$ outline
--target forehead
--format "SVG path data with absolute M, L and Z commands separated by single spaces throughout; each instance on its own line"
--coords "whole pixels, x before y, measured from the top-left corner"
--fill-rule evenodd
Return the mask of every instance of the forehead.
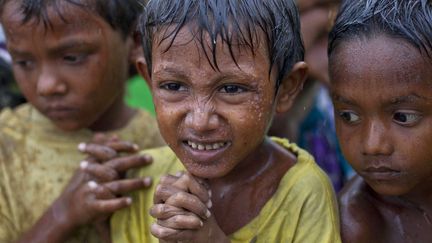
M 422 55 L 419 50 L 412 46 L 407 42 L 403 40 L 384 36 L 379 36 L 366 39 L 354 39 L 343 42 L 335 51 L 330 60 L 331 87 L 333 95 L 359 101 L 360 100 L 371 102 L 387 103 L 400 97 L 417 96 L 432 98 L 432 64 L 430 60 Z
M 108 23 L 96 13 L 91 10 L 63 1 L 57 1 L 59 2 L 57 6 L 50 5 L 46 7 L 46 17 L 42 15 L 33 16 L 26 22 L 24 22 L 25 16 L 20 6 L 22 2 L 18 1 L 8 1 L 4 6 L 1 12 L 1 21 L 9 40 L 19 40 L 29 34 L 33 35 L 48 34 L 66 35 L 71 33 L 82 32 L 96 32 L 102 28 L 110 27 Z
M 153 42 L 154 43 L 152 52 L 153 70 L 155 72 L 165 69 L 168 66 L 179 66 L 183 69 L 210 68 L 216 73 L 220 73 L 234 71 L 253 75 L 259 73 L 269 75 L 270 62 L 267 49 L 261 36 L 255 40 L 253 48 L 241 42 L 234 38 L 228 43 L 219 36 L 213 40 L 207 32 L 201 34 L 196 32 L 194 28 L 190 26 L 184 26 L 179 30 L 178 34 L 165 38 L 166 34 L 173 30 L 169 27 L 156 33 Z
M 330 71 L 332 78 L 332 86 L 340 85 L 349 80 L 356 80 L 363 83 L 370 83 L 375 81 L 390 80 L 397 84 L 401 84 L 425 82 L 432 83 L 432 64 L 431 60 L 421 54 L 419 50 L 406 41 L 396 38 L 390 37 L 383 35 L 373 37 L 369 37 L 364 39 L 360 38 L 344 41 L 337 48 L 331 58 L 330 63 Z

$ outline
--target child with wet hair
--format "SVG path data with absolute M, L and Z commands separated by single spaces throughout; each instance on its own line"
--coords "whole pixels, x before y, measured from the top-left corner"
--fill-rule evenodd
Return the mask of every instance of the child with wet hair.
M 8 0 L 0 2 L 0 20 L 5 31 L 7 48 L 12 57 L 14 75 L 28 103 L 15 109 L 4 109 L 0 114 L 0 242 L 99 242 L 103 240 L 98 233 L 109 237 L 109 217 L 113 212 L 130 204 L 132 200 L 123 193 L 148 187 L 151 182 L 150 178 L 123 179 L 124 172 L 131 168 L 137 168 L 148 164 L 152 161 L 148 156 L 134 155 L 123 158 L 117 158 L 119 154 L 136 152 L 139 148 L 150 148 L 163 144 L 154 119 L 146 112 L 129 108 L 122 102 L 125 83 L 129 75 L 129 65 L 133 62 L 140 45 L 134 42 L 134 33 L 138 14 L 143 4 L 135 0 L 53 0 Z M 95 133 L 117 134 L 118 138 L 100 135 L 91 140 Z M 90 144 L 80 143 L 84 141 L 94 141 Z
M 432 151 L 430 147 L 432 142 L 432 2 L 427 0 L 360 0 L 358 1 L 345 1 L 330 36 L 329 53 L 332 97 L 335 106 L 336 126 L 343 153 L 358 174 L 342 191 L 340 197 L 340 205 L 342 228 L 342 238 L 344 242 L 432 242 Z
M 140 21 L 145 59 L 138 60 L 138 70 L 148 82 L 152 90 L 159 127 L 168 147 L 144 151 L 155 159 L 153 165 L 130 174 L 130 176 L 159 175 L 168 174 L 153 184 L 154 197 L 149 190 L 133 193 L 133 203 L 131 207 L 117 212 L 111 220 L 112 238 L 114 242 L 220 242 L 340 242 L 338 214 L 333 190 L 328 178 L 315 163 L 313 158 L 305 151 L 284 139 L 266 137 L 274 113 L 287 112 L 306 78 L 307 66 L 302 60 L 304 55 L 297 8 L 291 0 L 243 1 L 180 0 L 176 1 L 152 0 L 146 7 Z M 149 210 L 155 221 L 148 218 Z

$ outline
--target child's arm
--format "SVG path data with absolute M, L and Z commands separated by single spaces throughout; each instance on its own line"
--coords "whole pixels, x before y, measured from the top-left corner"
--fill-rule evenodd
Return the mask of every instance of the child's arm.
M 118 151 L 127 152 L 136 151 L 136 147 L 129 143 L 116 141 L 112 147 L 116 147 L 117 151 L 107 146 L 95 144 L 81 145 L 80 150 L 92 156 L 82 163 L 79 168 L 61 195 L 47 210 L 44 214 L 32 228 L 22 236 L 18 242 L 63 242 L 80 227 L 89 224 L 103 222 L 109 218 L 112 213 L 122 208 L 127 207 L 131 203 L 130 198 L 120 196 L 125 193 L 147 187 L 151 184 L 150 178 L 142 179 L 130 179 L 126 180 L 122 179 L 122 175 L 126 170 L 143 166 L 151 162 L 151 158 L 140 155 L 135 155 L 124 157 L 117 157 Z
M 156 223 L 151 226 L 151 233 L 163 242 L 176 242 L 180 241 L 191 242 L 229 242 L 228 238 L 218 225 L 215 219 L 211 214 L 209 210 L 211 206 L 210 191 L 197 179 L 188 173 L 184 173 L 178 177 L 171 176 L 163 177 L 155 192 L 155 203 L 150 212 L 153 217 L 157 219 Z

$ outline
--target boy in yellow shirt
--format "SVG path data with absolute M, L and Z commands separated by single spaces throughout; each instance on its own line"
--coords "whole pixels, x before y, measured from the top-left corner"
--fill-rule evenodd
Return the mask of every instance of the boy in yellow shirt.
M 147 157 L 135 155 L 131 162 L 116 161 L 107 164 L 99 163 L 104 159 L 111 158 L 117 155 L 116 150 L 110 149 L 107 157 L 102 156 L 93 161 L 83 161 L 86 157 L 76 149 L 79 143 L 91 140 L 95 132 L 113 133 L 144 148 L 155 147 L 162 144 L 155 121 L 148 113 L 127 107 L 123 101 L 124 86 L 129 74 L 129 66 L 139 45 L 134 43 L 133 36 L 135 22 L 142 6 L 135 0 L 122 1 L 106 0 L 85 1 L 8 0 L 1 2 L 0 20 L 5 30 L 8 50 L 13 58 L 13 70 L 16 80 L 29 103 L 12 110 L 4 109 L 0 114 L 0 243 L 14 242 L 20 238 L 20 242 L 101 242 L 101 238 L 97 236 L 96 229 L 103 229 L 102 224 L 117 209 L 128 206 L 131 199 L 121 196 L 123 192 L 144 188 L 149 185 L 149 179 L 122 180 L 122 173 L 129 168 L 139 167 L 150 163 Z M 138 149 L 132 144 L 113 141 L 109 144 L 120 151 L 133 151 Z M 81 151 L 99 153 L 107 150 L 95 145 L 87 146 L 81 144 Z
M 154 165 L 135 172 L 131 176 L 172 174 L 161 178 L 154 186 L 154 198 L 149 191 L 134 192 L 132 206 L 115 214 L 112 219 L 112 237 L 114 242 L 152 242 L 157 240 L 174 242 L 340 242 L 338 217 L 333 190 L 326 175 L 322 172 L 308 153 L 283 139 L 265 137 L 274 115 L 288 110 L 306 78 L 307 66 L 303 61 L 303 50 L 297 9 L 293 1 L 281 0 L 255 1 L 231 1 L 187 0 L 171 1 L 155 0 L 148 3 L 140 22 L 145 59 L 138 60 L 138 70 L 148 82 L 153 94 L 157 118 L 161 133 L 169 147 L 144 152 L 154 157 Z M 188 172 L 172 175 L 185 168 Z M 156 220 L 153 224 L 148 210 Z

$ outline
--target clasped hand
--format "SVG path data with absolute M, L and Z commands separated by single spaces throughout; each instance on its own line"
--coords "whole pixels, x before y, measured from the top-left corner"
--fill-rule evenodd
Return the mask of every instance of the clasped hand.
M 159 184 L 156 188 L 154 195 L 154 204 L 149 213 L 157 220 L 151 227 L 151 233 L 162 242 L 229 242 L 226 236 L 219 226 L 214 216 L 210 210 L 212 206 L 211 196 L 212 194 L 207 184 L 202 180 L 186 172 L 181 172 L 174 176 L 170 175 L 162 177 Z

